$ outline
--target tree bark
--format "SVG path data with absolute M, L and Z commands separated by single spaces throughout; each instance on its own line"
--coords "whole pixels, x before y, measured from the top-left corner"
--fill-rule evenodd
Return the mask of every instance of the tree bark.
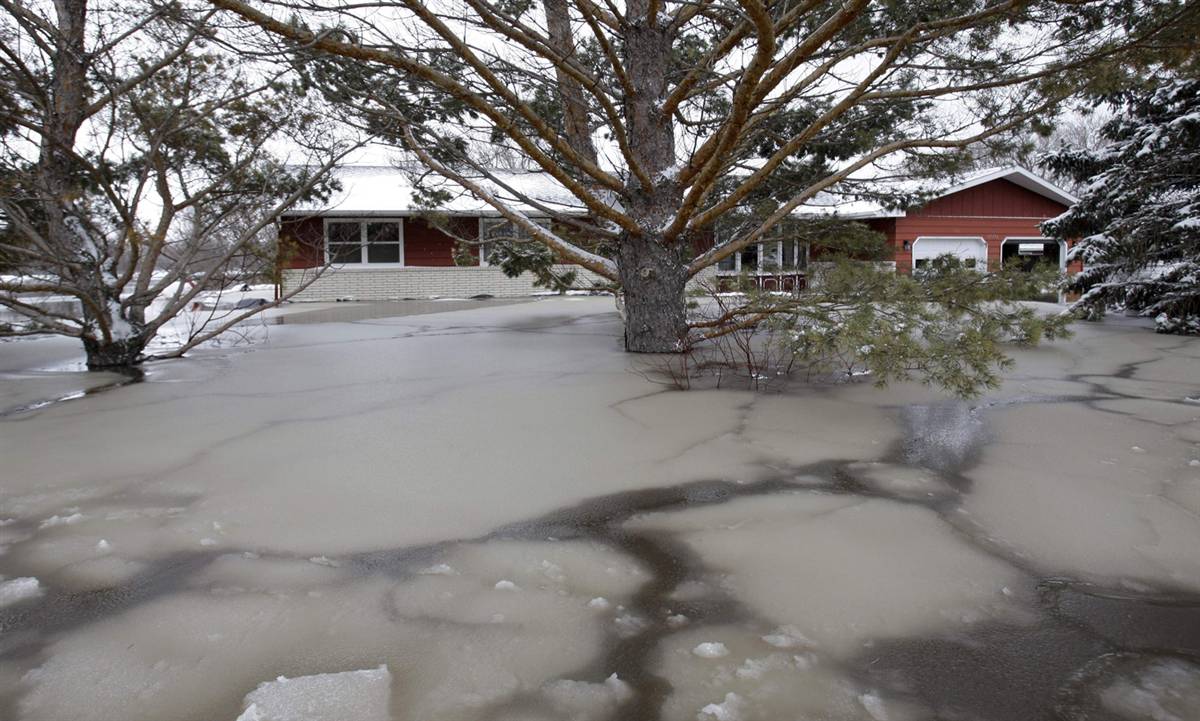
M 675 353 L 683 351 L 687 330 L 685 286 L 688 278 L 686 259 L 675 249 L 666 246 L 654 239 L 625 238 L 620 244 L 619 269 L 625 308 L 625 345 L 627 351 L 643 353 Z
M 115 339 L 109 342 L 85 336 L 82 340 L 85 349 L 87 368 L 92 371 L 103 370 L 126 372 L 133 369 L 140 363 L 146 342 L 142 336 L 135 336 L 122 339 Z
M 591 129 L 588 118 L 587 104 L 582 87 L 559 66 L 555 66 L 556 83 L 563 106 L 565 134 L 568 142 L 576 152 L 592 163 L 597 163 L 596 151 L 591 138 Z M 576 50 L 570 24 L 569 8 L 566 0 L 543 0 L 548 36 L 551 45 L 557 53 L 565 58 L 573 58 Z
M 629 0 L 626 23 L 625 65 L 634 92 L 624 99 L 632 154 L 653 183 L 645 188 L 639 180 L 631 176 L 626 185 L 626 211 L 643 231 L 639 234 L 625 233 L 619 244 L 618 268 L 625 304 L 625 342 L 627 352 L 674 353 L 683 350 L 687 329 L 685 287 L 688 276 L 688 266 L 684 243 L 665 243 L 661 233 L 681 207 L 682 193 L 675 178 L 676 153 L 674 124 L 670 115 L 662 112 L 662 100 L 666 92 L 672 42 L 666 28 L 650 17 L 648 0 Z

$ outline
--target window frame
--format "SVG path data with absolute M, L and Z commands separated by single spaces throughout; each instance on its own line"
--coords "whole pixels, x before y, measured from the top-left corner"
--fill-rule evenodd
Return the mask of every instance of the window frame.
M 388 268 L 405 267 L 405 216 L 389 217 L 326 217 L 324 219 L 323 230 L 323 251 L 327 264 L 352 269 Z M 368 261 L 367 229 L 369 224 L 383 224 L 392 223 L 398 226 L 398 262 L 383 262 L 373 263 Z M 337 263 L 331 262 L 329 227 L 331 223 L 357 223 L 359 227 L 359 240 L 360 260 L 356 262 L 345 261 Z
M 733 275 L 739 275 L 746 271 L 759 276 L 792 275 L 806 272 L 809 258 L 809 244 L 794 237 L 789 242 L 781 239 L 753 244 L 756 248 L 756 256 L 755 267 L 748 271 L 743 268 L 742 255 L 750 246 L 740 249 L 729 256 L 735 261 L 733 270 L 720 268 L 720 263 L 716 264 L 718 274 Z M 781 266 L 774 270 L 765 270 L 763 266 L 765 254 L 763 247 L 769 243 L 775 243 L 776 256 Z M 793 244 L 793 259 L 795 264 L 790 268 L 782 267 L 783 245 L 786 241 Z M 803 259 L 803 266 L 798 262 Z

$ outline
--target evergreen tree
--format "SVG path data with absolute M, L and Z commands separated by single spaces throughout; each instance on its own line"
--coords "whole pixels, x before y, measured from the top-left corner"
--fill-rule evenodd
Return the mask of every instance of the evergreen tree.
M 560 260 L 581 266 L 619 286 L 625 305 L 625 349 L 635 352 L 675 352 L 684 347 L 690 328 L 684 289 L 690 278 L 764 239 L 820 193 L 853 193 L 855 179 L 908 157 L 934 175 L 956 168 L 958 150 L 1045 121 L 1089 79 L 1088 68 L 1159 42 L 1184 11 L 1174 0 L 989 1 L 959 0 L 851 0 L 844 2 L 640 0 L 598 3 L 588 0 L 467 0 L 463 3 L 387 0 L 367 5 L 306 0 L 208 0 L 286 40 L 298 55 L 336 57 L 377 76 L 376 82 L 330 88 L 346 102 L 347 115 L 364 117 L 434 174 L 467 189 Z M 492 146 L 518 153 L 573 197 L 570 209 L 495 189 L 503 181 L 488 170 L 479 149 Z M 550 228 L 539 227 L 517 208 L 533 206 L 556 221 Z M 450 107 L 447 121 L 431 118 L 424 105 Z M 593 243 L 585 246 L 555 231 L 568 226 Z
M 1046 233 L 1055 237 L 1079 239 L 1068 258 L 1083 260 L 1084 270 L 1072 279 L 1071 287 L 1083 294 L 1074 306 L 1092 318 L 1101 316 L 1107 307 L 1122 307 L 1156 319 L 1161 332 L 1200 332 L 1200 80 L 1176 80 L 1150 91 L 1132 91 L 1124 95 L 1122 109 L 1102 130 L 1110 144 L 1098 150 L 1068 150 L 1048 155 L 1045 162 L 1054 171 L 1068 174 L 1085 184 L 1080 200 L 1064 214 L 1042 225 Z

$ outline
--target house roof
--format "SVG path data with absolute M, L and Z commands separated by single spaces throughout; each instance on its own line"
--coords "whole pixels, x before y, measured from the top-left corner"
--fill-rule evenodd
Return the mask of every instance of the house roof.
M 334 176 L 343 187 L 325 202 L 298 205 L 289 211 L 288 215 L 407 215 L 431 210 L 417 203 L 413 178 L 420 176 L 423 171 L 387 165 L 352 165 L 335 169 Z M 584 207 L 565 188 L 550 176 L 538 171 L 502 170 L 493 172 L 499 182 L 472 178 L 517 210 L 534 215 L 543 214 L 542 210 L 518 199 L 517 194 L 524 195 L 560 213 L 583 213 Z M 451 199 L 433 210 L 452 215 L 499 215 L 491 206 L 476 198 L 459 185 L 431 174 L 422 179 L 427 188 L 445 191 L 451 194 Z
M 388 165 L 353 165 L 339 168 L 333 174 L 343 187 L 324 203 L 311 203 L 294 207 L 288 214 L 293 215 L 402 216 L 428 211 L 417 202 L 413 180 L 424 171 Z M 539 171 L 517 170 L 492 170 L 497 180 L 477 179 L 479 183 L 517 210 L 534 215 L 543 214 L 542 210 L 517 197 L 524 195 L 559 213 L 582 214 L 586 211 L 576 198 L 551 176 Z M 1076 197 L 1043 178 L 1017 165 L 976 171 L 954 184 L 907 180 L 874 183 L 872 188 L 882 191 L 915 193 L 926 192 L 936 199 L 996 180 L 1004 180 L 1065 205 L 1074 204 Z M 821 215 L 852 219 L 903 217 L 905 210 L 887 208 L 878 200 L 823 193 L 794 211 L 799 216 Z M 485 216 L 498 214 L 493 207 L 478 199 L 457 184 L 428 174 L 423 181 L 427 187 L 450 192 L 451 199 L 436 208 L 437 212 L 453 215 Z
M 930 202 L 995 180 L 1005 180 L 1064 205 L 1070 205 L 1076 202 L 1076 196 L 1022 167 L 1013 165 L 982 170 L 966 176 L 956 183 L 950 184 L 922 181 L 901 181 L 878 185 L 878 190 L 896 192 L 931 192 Z M 822 193 L 795 211 L 796 215 L 830 215 L 850 219 L 861 219 L 902 217 L 906 214 L 904 210 L 887 208 L 879 201 L 871 199 L 848 199 L 843 196 Z

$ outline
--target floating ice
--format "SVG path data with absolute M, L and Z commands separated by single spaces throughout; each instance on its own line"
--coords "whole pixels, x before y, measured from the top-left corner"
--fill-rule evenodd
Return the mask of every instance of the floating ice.
M 647 620 L 639 615 L 627 612 L 623 612 L 614 619 L 614 624 L 617 630 L 617 634 L 623 638 L 630 638 L 638 635 L 649 625 Z
M 104 539 L 100 539 L 96 545 L 96 551 L 100 553 L 105 553 L 111 550 L 111 545 L 108 541 Z
M 1021 576 L 1016 569 L 971 546 L 933 511 L 908 503 L 805 491 L 796 494 L 742 498 L 718 505 L 647 516 L 626 524 L 634 528 L 676 532 L 722 580 L 722 588 L 762 616 L 790 629 L 769 634 L 776 643 L 792 643 L 782 636 L 838 654 L 857 655 L 863 642 L 880 637 L 903 637 L 945 631 L 947 618 L 960 618 L 972 612 L 982 618 L 1008 621 L 1024 618 L 1019 604 L 998 592 L 1003 586 L 1016 586 Z M 762 634 L 755 634 L 755 643 L 761 650 Z M 746 521 L 736 529 L 727 528 L 737 520 Z
M 15 604 L 26 600 L 38 597 L 43 593 L 38 578 L 28 577 L 15 578 L 5 582 L 0 576 L 0 608 Z
M 724 657 L 729 655 L 729 651 L 725 644 L 718 642 L 706 642 L 698 644 L 691 652 L 698 657 L 711 659 Z
M 612 718 L 617 707 L 634 696 L 632 688 L 614 673 L 600 683 L 566 680 L 551 681 L 543 686 L 542 692 L 551 707 L 573 721 L 607 721 Z
M 39 529 L 44 529 L 57 526 L 74 524 L 82 521 L 84 517 L 82 513 L 77 512 L 68 515 L 62 516 L 56 514 L 42 521 L 39 525 Z
M 511 591 L 516 591 L 521 589 L 512 580 L 503 579 L 495 583 L 494 587 L 496 590 Z
M 878 694 L 871 692 L 859 694 L 858 700 L 875 721 L 888 721 L 888 715 L 882 699 Z
M 391 721 L 390 706 L 391 676 L 385 664 L 376 669 L 322 674 L 292 678 L 280 677 L 274 681 L 262 683 L 244 698 L 245 710 L 236 721 L 332 721 L 340 719 L 359 721 Z
M 745 702 L 738 694 L 731 692 L 726 694 L 723 703 L 711 703 L 702 708 L 697 715 L 698 721 L 741 721 Z
M 1200 665 L 1179 659 L 1169 658 L 1149 662 L 1130 675 L 1113 680 L 1109 685 L 1099 690 L 1098 696 L 1102 706 L 1122 719 L 1130 721 L 1193 721 L 1200 718 Z
M 611 603 L 604 597 L 594 597 L 587 603 L 587 607 L 598 610 L 607 610 L 611 607 Z
M 458 575 L 458 573 L 451 565 L 444 563 L 440 563 L 433 566 L 422 569 L 417 572 L 422 575 L 438 575 L 449 576 Z
M 762 636 L 762 640 L 773 647 L 788 649 L 807 645 L 811 646 L 812 642 L 798 629 L 794 626 L 788 625 L 776 629 L 773 633 Z
M 1200 588 L 1200 490 L 1186 483 L 1162 483 L 1176 475 L 1189 444 L 1164 433 L 1158 424 L 1143 422 L 1133 415 L 1135 407 L 1121 413 L 1121 423 L 1079 404 L 1043 404 L 1017 406 L 994 411 L 989 419 L 990 428 L 1004 439 L 1004 443 L 984 446 L 980 465 L 969 472 L 973 486 L 962 502 L 981 531 L 1046 574 L 1067 575 L 1110 586 L 1133 580 L 1147 587 Z M 1107 450 L 1127 445 L 1129 435 L 1154 441 L 1156 452 L 1130 456 L 1118 466 L 1101 463 Z M 1073 428 L 1069 446 L 1076 462 L 1063 463 L 1063 439 L 1055 434 L 1064 428 Z

